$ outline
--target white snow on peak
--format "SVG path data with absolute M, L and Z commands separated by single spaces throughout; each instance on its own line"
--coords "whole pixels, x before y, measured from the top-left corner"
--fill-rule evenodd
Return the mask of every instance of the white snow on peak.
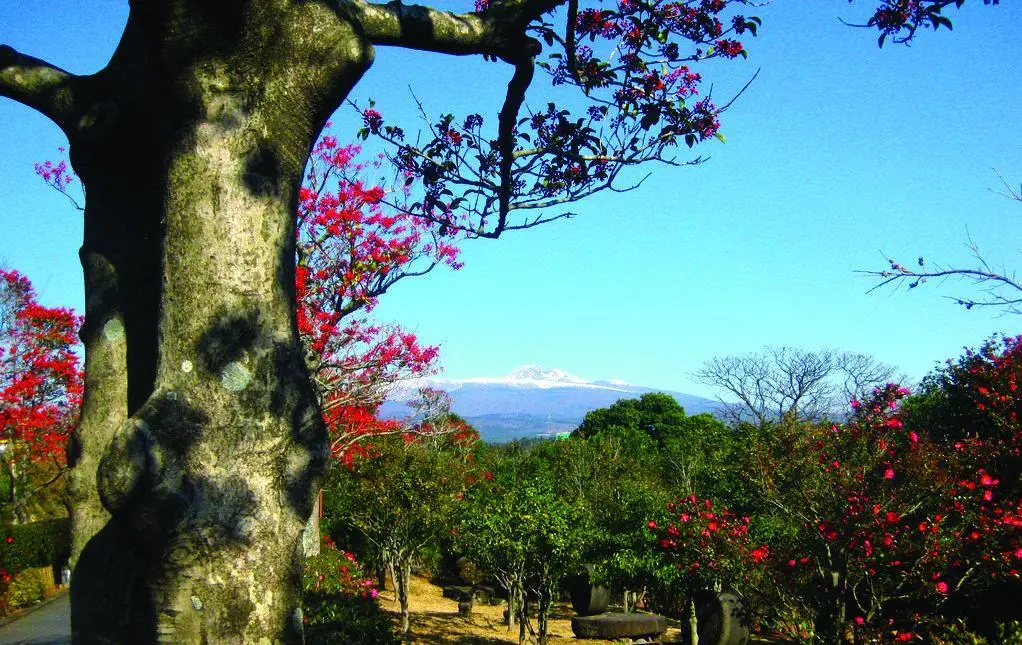
M 585 384 L 589 382 L 556 368 L 546 368 L 536 365 L 530 365 L 517 366 L 506 378 L 509 381 L 547 381 L 560 383 L 577 384 Z
M 608 381 L 590 382 L 560 369 L 543 367 L 529 364 L 518 367 L 505 377 L 480 377 L 461 379 L 451 379 L 431 377 L 407 380 L 395 385 L 390 394 L 391 400 L 409 400 L 415 397 L 417 388 L 425 386 L 437 387 L 448 392 L 454 392 L 467 385 L 481 384 L 519 388 L 549 389 L 554 388 L 575 388 L 609 390 L 627 392 L 632 386 L 622 381 Z

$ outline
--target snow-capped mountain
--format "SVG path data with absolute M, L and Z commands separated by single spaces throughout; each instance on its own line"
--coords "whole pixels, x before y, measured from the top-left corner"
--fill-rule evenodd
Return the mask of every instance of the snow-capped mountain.
M 401 417 L 408 413 L 406 401 L 413 398 L 418 388 L 428 386 L 446 391 L 452 397 L 452 410 L 474 425 L 487 442 L 502 442 L 513 438 L 554 434 L 575 429 L 588 411 L 608 406 L 622 398 L 637 398 L 647 392 L 664 392 L 671 395 L 691 414 L 715 411 L 716 401 L 696 396 L 649 387 L 635 386 L 619 380 L 587 381 L 562 370 L 525 364 L 503 377 L 459 379 L 428 378 L 406 383 L 392 394 L 391 401 L 382 406 L 381 415 L 388 417 Z

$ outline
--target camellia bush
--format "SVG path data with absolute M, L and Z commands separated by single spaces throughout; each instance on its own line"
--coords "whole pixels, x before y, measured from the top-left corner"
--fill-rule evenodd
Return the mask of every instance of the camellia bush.
M 749 530 L 750 518 L 737 516 L 726 508 L 715 508 L 711 500 L 690 495 L 670 503 L 658 517 L 647 521 L 646 528 L 653 543 L 649 551 L 654 554 L 649 572 L 651 586 L 661 595 L 658 599 L 667 611 L 677 614 L 682 602 L 685 610 L 679 618 L 687 618 L 690 635 L 698 634 L 696 598 L 700 592 L 744 591 L 750 588 L 752 570 L 769 558 L 770 550 L 767 545 L 752 546 Z
M 392 630 L 390 617 L 381 609 L 376 601 L 378 594 L 375 584 L 352 553 L 340 550 L 330 537 L 324 535 L 319 554 L 306 559 L 303 577 L 303 606 L 306 635 L 310 642 L 344 644 L 356 642 L 372 645 L 388 645 L 399 642 Z
M 849 632 L 863 639 L 910 642 L 932 637 L 953 619 L 975 613 L 974 606 L 962 614 L 967 602 L 1001 580 L 1018 578 L 1022 547 L 1019 539 L 1018 500 L 1002 464 L 1018 451 L 1015 431 L 988 437 L 975 436 L 974 428 L 962 427 L 962 438 L 933 437 L 922 427 L 904 423 L 901 405 L 909 391 L 890 384 L 863 401 L 852 400 L 853 416 L 847 423 L 773 427 L 755 446 L 758 468 L 754 476 L 762 492 L 789 530 L 779 532 L 773 562 L 775 621 L 792 635 L 836 644 Z M 1003 378 L 1010 392 L 1009 354 L 986 355 L 980 362 L 970 353 L 965 373 L 976 376 L 990 369 Z M 989 418 L 985 422 L 1004 428 L 1003 423 Z M 916 403 L 916 418 L 923 416 Z

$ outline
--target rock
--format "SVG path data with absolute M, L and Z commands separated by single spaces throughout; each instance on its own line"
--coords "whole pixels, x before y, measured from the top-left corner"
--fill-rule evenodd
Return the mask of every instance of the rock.
M 607 611 L 610 599 L 610 589 L 600 586 L 594 586 L 591 582 L 592 565 L 586 565 L 585 570 L 575 576 L 568 579 L 567 583 L 573 608 L 576 614 L 580 616 L 598 615 Z
M 474 586 L 473 591 L 475 600 L 482 603 L 490 605 L 499 604 L 498 592 L 493 586 L 481 584 Z
M 611 640 L 623 638 L 635 639 L 659 636 L 667 631 L 667 623 L 665 618 L 656 614 L 634 613 L 604 613 L 599 615 L 589 616 L 577 616 L 572 619 L 572 630 L 576 637 L 586 639 L 600 639 Z
M 448 586 L 443 588 L 443 597 L 455 600 L 460 602 L 465 601 L 471 602 L 474 595 L 472 586 L 464 586 L 456 585 L 454 586 Z
M 695 594 L 697 625 L 700 645 L 745 645 L 749 643 L 751 618 L 748 606 L 742 598 L 730 593 L 717 593 L 710 591 L 702 591 Z M 688 620 L 683 618 L 681 622 L 683 637 L 681 642 L 688 643 L 687 636 L 689 629 Z

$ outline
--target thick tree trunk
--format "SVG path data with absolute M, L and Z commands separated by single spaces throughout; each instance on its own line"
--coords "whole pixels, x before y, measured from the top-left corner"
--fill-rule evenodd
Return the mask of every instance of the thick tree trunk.
M 82 259 L 86 282 L 86 398 L 71 450 L 76 566 L 72 596 L 73 638 L 77 643 L 261 643 L 301 641 L 300 574 L 301 537 L 328 452 L 325 429 L 305 368 L 294 317 L 294 214 L 304 161 L 322 124 L 370 64 L 371 49 L 331 11 L 316 3 L 254 2 L 179 2 L 135 3 L 120 47 L 100 80 L 112 100 L 97 102 L 90 126 L 71 134 L 72 160 L 88 191 Z M 329 24 L 329 38 L 316 31 Z

